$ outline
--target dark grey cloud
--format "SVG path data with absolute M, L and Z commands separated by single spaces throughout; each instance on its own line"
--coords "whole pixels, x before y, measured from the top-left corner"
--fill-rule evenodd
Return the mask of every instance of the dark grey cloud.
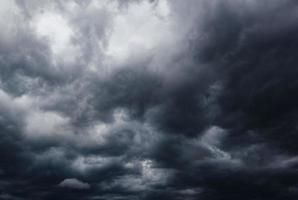
M 3 1 L 0 11 L 0 199 L 68 200 L 83 199 L 175 200 L 184 199 L 206 199 L 210 200 L 241 199 L 271 200 L 298 199 L 297 167 L 297 88 L 296 71 L 298 38 L 297 19 L 298 4 L 294 1 L 220 0 L 181 1 L 177 0 L 86 1 L 17 1 Z

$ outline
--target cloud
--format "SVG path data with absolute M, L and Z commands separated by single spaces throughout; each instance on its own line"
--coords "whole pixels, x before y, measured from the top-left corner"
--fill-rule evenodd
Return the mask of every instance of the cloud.
M 19 199 L 73 199 L 131 199 L 135 200 L 158 199 L 209 199 L 263 199 L 297 199 L 297 174 L 295 169 L 297 165 L 297 68 L 297 16 L 298 5 L 293 1 L 263 0 L 191 0 L 187 1 L 169 0 L 137 0 L 121 1 L 117 0 L 57 1 L 3 1 L 0 11 L 0 183 L 0 198 Z
M 90 189 L 90 185 L 87 183 L 86 183 L 74 178 L 69 178 L 71 179 L 66 179 L 61 182 L 58 186 L 67 188 L 76 189 L 82 190 L 89 189 Z

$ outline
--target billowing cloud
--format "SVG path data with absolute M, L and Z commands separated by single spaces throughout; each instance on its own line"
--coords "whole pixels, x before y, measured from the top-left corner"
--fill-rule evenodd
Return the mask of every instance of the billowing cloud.
M 78 1 L 74 0 L 58 1 L 17 0 L 13 1 L 4 0 L 1 4 L 0 15 L 0 199 L 72 200 L 117 199 L 143 200 L 214 199 L 272 200 L 297 199 L 298 195 L 297 152 L 297 127 L 296 122 L 298 118 L 297 71 L 298 4 L 291 0 L 191 0 L 187 1 L 173 0 L 98 0 Z

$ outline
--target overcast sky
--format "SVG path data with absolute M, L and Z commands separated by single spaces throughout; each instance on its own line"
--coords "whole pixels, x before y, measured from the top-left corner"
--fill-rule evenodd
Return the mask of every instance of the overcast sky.
M 294 200 L 298 199 L 298 18 L 298 2 L 294 0 L 83 0 L 1 0 L 0 5 L 0 199 L 7 200 Z

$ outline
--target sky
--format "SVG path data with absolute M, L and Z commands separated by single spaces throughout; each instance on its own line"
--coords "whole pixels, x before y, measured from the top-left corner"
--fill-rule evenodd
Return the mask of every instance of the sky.
M 298 2 L 293 0 L 72 0 L 1 0 L 0 13 L 0 199 L 7 200 L 237 200 L 298 200 L 298 79 Z

